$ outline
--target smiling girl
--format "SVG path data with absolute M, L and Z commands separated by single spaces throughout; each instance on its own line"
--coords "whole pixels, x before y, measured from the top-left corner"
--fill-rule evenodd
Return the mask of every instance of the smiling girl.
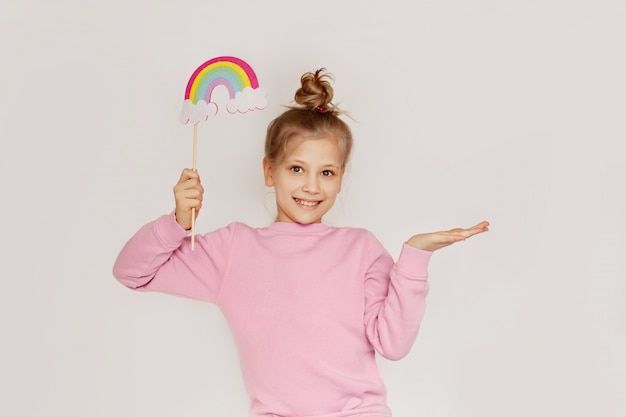
M 189 234 L 192 222 L 192 209 L 197 214 L 201 207 L 204 190 L 197 171 L 184 169 L 174 189 L 176 208 L 174 213 L 162 216 L 142 227 L 121 250 L 113 270 L 114 276 L 127 287 L 143 291 L 159 291 L 215 303 L 226 317 L 238 348 L 243 376 L 250 400 L 250 417 L 390 417 L 385 388 L 376 365 L 375 353 L 394 361 L 404 357 L 410 350 L 417 335 L 424 312 L 428 285 L 427 265 L 433 251 L 488 230 L 487 221 L 470 228 L 414 235 L 405 242 L 396 262 L 374 236 L 365 229 L 326 226 L 322 217 L 332 208 L 339 193 L 352 146 L 352 134 L 347 124 L 340 119 L 341 111 L 331 103 L 334 92 L 323 69 L 302 75 L 301 87 L 294 96 L 297 106 L 289 109 L 270 123 L 267 132 L 263 165 L 265 184 L 275 189 L 277 212 L 276 220 L 265 228 L 254 228 L 237 222 L 196 238 L 196 249 L 192 252 Z

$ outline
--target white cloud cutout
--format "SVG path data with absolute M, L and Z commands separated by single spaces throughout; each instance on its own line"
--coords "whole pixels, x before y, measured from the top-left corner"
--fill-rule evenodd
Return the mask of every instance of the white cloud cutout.
M 267 103 L 266 94 L 266 90 L 260 87 L 256 89 L 249 87 L 245 87 L 242 92 L 237 92 L 235 98 L 228 101 L 226 105 L 226 109 L 230 114 L 239 113 L 244 113 L 255 110 L 260 110 L 266 107 Z M 180 115 L 180 121 L 184 124 L 195 124 L 206 121 L 215 116 L 218 111 L 218 107 L 216 103 L 212 102 L 208 102 L 201 100 L 194 104 L 189 100 L 185 100 Z
M 185 100 L 180 114 L 180 121 L 184 124 L 196 124 L 200 122 L 206 121 L 216 115 L 218 109 L 216 104 L 211 102 L 207 103 L 205 100 L 201 100 L 194 104 L 189 100 Z
M 244 113 L 255 110 L 260 110 L 266 107 L 267 103 L 266 94 L 266 90 L 260 87 L 256 89 L 252 89 L 251 87 L 245 87 L 242 92 L 237 92 L 235 98 L 230 100 L 227 104 L 227 111 L 230 113 Z

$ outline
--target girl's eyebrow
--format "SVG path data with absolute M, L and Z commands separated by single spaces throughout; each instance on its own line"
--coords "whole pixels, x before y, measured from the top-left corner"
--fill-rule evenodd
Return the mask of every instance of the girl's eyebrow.
M 290 164 L 309 165 L 308 163 L 299 159 L 295 159 L 293 160 L 289 160 L 285 161 L 288 162 Z M 322 165 L 323 168 L 328 168 L 328 167 L 337 169 L 340 165 L 330 162 L 323 164 Z

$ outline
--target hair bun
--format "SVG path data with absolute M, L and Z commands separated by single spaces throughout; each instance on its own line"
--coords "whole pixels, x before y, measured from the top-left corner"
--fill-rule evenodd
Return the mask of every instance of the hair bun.
M 329 81 L 333 79 L 332 75 L 325 72 L 325 67 L 312 72 L 306 72 L 301 78 L 301 87 L 295 92 L 295 102 L 300 105 L 308 109 L 320 112 L 334 112 L 334 106 L 332 105 L 333 93 L 333 89 Z

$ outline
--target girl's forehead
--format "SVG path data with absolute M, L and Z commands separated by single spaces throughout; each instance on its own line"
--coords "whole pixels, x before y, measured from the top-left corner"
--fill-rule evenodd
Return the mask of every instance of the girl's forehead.
M 337 137 L 331 133 L 321 133 L 317 134 L 307 133 L 297 133 L 289 138 L 286 144 L 285 153 L 293 152 L 299 149 L 310 147 L 325 146 L 323 147 L 334 146 L 339 148 Z
M 302 157 L 310 156 L 311 157 L 316 157 L 324 155 L 326 158 L 341 159 L 341 151 L 338 142 L 334 136 L 327 133 L 326 135 L 306 136 L 297 135 L 291 138 L 287 144 L 283 158 L 285 159 L 297 156 Z

